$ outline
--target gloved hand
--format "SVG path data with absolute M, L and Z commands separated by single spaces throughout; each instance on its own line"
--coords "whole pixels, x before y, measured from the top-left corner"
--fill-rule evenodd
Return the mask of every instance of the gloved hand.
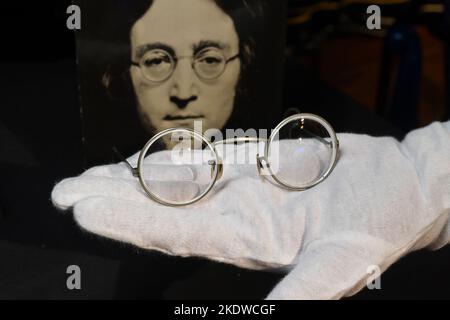
M 366 285 L 368 266 L 377 265 L 383 271 L 399 258 L 411 251 L 426 247 L 436 249 L 450 242 L 450 227 L 448 223 L 450 208 L 450 122 L 437 123 L 410 133 L 401 144 L 392 138 L 375 138 L 365 135 L 339 134 L 341 156 L 336 168 L 326 180 L 311 189 L 301 192 L 286 191 L 260 179 L 254 165 L 225 165 L 223 177 L 207 197 L 194 205 L 178 208 L 164 207 L 147 198 L 138 182 L 123 163 L 92 168 L 78 177 L 64 180 L 53 189 L 52 198 L 54 205 L 63 209 L 73 207 L 74 217 L 81 227 L 91 232 L 138 246 L 180 256 L 198 256 L 251 269 L 278 269 L 289 273 L 269 294 L 268 299 L 333 299 L 354 294 Z M 136 155 L 129 161 L 136 162 Z

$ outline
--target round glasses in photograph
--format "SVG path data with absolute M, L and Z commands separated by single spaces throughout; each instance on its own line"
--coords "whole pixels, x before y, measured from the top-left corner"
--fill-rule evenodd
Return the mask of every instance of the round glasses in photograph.
M 316 115 L 304 113 L 291 116 L 282 121 L 273 131 L 265 147 L 265 156 L 269 173 L 274 180 L 283 187 L 290 190 L 299 191 L 305 190 L 316 185 L 325 179 L 331 172 L 336 164 L 339 153 L 339 148 L 337 136 L 330 124 L 322 118 Z
M 132 61 L 132 65 L 139 67 L 144 78 L 152 82 L 162 82 L 168 79 L 172 74 L 177 66 L 178 60 L 186 58 L 192 59 L 192 67 L 198 77 L 204 80 L 214 80 L 221 76 L 224 72 L 228 63 L 238 58 L 240 54 L 237 54 L 227 59 L 222 50 L 214 47 L 210 47 L 199 51 L 194 57 L 186 56 L 173 57 L 170 53 L 162 49 L 155 49 L 147 51 L 142 57 L 138 63 Z
M 183 206 L 191 204 L 200 200 L 211 190 L 221 171 L 219 159 L 212 144 L 200 134 L 190 129 L 173 128 L 162 131 L 152 138 L 145 146 L 139 155 L 137 172 L 140 182 L 146 193 L 150 198 L 161 204 L 169 206 Z

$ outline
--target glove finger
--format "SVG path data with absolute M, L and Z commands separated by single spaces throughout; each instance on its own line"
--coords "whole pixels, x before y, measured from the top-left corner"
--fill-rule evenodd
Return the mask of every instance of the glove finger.
M 350 231 L 341 234 L 331 235 L 326 238 L 313 241 L 302 250 L 298 257 L 298 263 L 288 275 L 272 290 L 267 299 L 271 300 L 316 299 L 337 299 L 354 294 L 365 286 L 373 268 L 377 268 L 382 272 L 397 259 L 403 252 L 397 252 L 392 244 L 382 239 L 366 234 Z
M 70 208 L 77 202 L 85 198 L 95 196 L 102 196 L 145 203 L 151 201 L 137 179 L 133 180 L 103 177 L 85 176 L 66 179 L 56 185 L 52 192 L 51 198 L 54 205 L 63 210 Z M 181 201 L 187 198 L 192 199 L 199 191 L 199 185 L 195 183 L 187 181 L 151 181 L 146 184 L 151 186 L 153 191 L 164 199 L 175 201 Z
M 170 163 L 166 164 L 143 163 L 142 170 L 145 179 L 162 181 L 169 180 L 179 180 L 183 181 L 188 180 L 193 180 L 194 176 L 194 167 L 184 164 L 178 165 Z M 135 178 L 132 174 L 131 169 L 124 163 L 117 164 L 114 164 L 94 167 L 83 173 L 82 176 L 108 177 L 113 178 L 129 179 L 134 180 Z
M 120 162 L 122 163 L 105 165 L 93 167 L 85 171 L 81 176 L 89 176 L 117 178 L 128 179 L 132 179 L 134 178 L 130 169 L 124 162 Z

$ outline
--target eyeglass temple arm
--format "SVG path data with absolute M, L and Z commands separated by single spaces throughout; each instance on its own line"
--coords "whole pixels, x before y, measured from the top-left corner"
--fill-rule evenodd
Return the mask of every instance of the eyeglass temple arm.
M 304 128 L 301 130 L 303 130 L 308 134 L 311 136 L 316 138 L 323 143 L 329 147 L 332 148 L 332 142 L 330 141 L 328 141 L 322 137 L 319 136 L 315 134 Z
M 119 152 L 115 146 L 112 149 L 115 155 L 123 162 L 125 162 L 130 169 L 134 177 L 139 177 L 139 173 L 137 168 L 133 167 L 123 155 Z
M 240 57 L 241 55 L 239 51 L 237 54 L 227 59 L 226 62 L 227 64 L 232 61 Z
M 325 139 L 315 134 L 304 128 L 302 128 L 306 133 L 318 139 L 323 143 L 329 147 L 331 148 L 332 146 L 332 142 Z M 289 115 L 294 114 L 300 114 L 300 110 L 296 108 L 290 108 L 286 110 L 284 116 L 286 119 Z M 338 147 L 339 145 L 339 140 L 338 142 Z
M 232 138 L 219 141 L 213 143 L 214 147 L 215 146 L 219 144 L 224 144 L 240 142 L 268 142 L 268 140 L 266 139 L 254 137 L 235 137 L 237 138 Z M 304 131 L 310 135 L 318 139 L 323 143 L 329 147 L 332 147 L 332 142 L 325 139 L 313 133 L 308 130 L 303 128 Z

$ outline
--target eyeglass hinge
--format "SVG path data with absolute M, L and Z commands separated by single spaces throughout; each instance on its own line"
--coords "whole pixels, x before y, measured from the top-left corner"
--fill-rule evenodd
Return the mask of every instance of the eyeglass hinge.
M 260 157 L 258 153 L 256 156 L 256 157 L 258 173 L 264 183 L 265 179 L 263 178 L 263 174 L 262 170 L 264 170 L 264 166 L 262 162 L 264 160 L 265 163 L 268 168 L 268 164 L 264 157 Z
M 139 172 L 137 168 L 133 168 L 132 166 L 131 170 L 133 177 L 137 177 L 135 178 L 139 177 Z

